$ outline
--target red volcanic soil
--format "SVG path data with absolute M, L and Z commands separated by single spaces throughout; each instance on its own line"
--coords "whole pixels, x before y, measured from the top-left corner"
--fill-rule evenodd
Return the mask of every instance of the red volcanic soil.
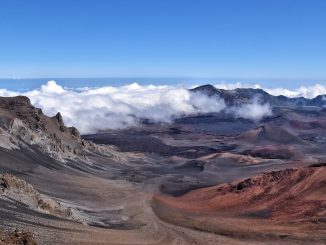
M 264 125 L 266 126 L 261 126 L 255 129 L 250 130 L 241 134 L 234 139 L 236 140 L 255 144 L 260 143 L 265 144 L 263 143 L 273 144 L 271 143 L 278 144 L 304 144 L 304 142 L 299 138 L 289 132 L 283 128 L 279 127 L 275 127 Z
M 249 154 L 250 155 L 254 157 L 258 157 L 272 159 L 292 159 L 299 156 L 299 155 L 292 146 L 291 146 L 276 144 L 277 145 L 273 145 L 259 146 L 250 151 Z
M 153 208 L 160 218 L 170 222 L 182 224 L 199 229 L 228 234 L 233 234 L 245 230 L 244 234 L 249 235 L 248 230 L 248 226 L 257 233 L 263 230 L 265 235 L 266 229 L 271 233 L 277 233 L 287 230 L 290 234 L 299 232 L 301 234 L 309 233 L 313 225 L 315 232 L 315 238 L 318 237 L 326 242 L 326 164 L 296 169 L 289 169 L 262 174 L 245 180 L 191 191 L 184 195 L 178 197 L 174 197 L 158 194 L 153 199 Z M 284 227 L 280 230 L 280 224 L 287 226 L 286 230 Z M 228 233 L 227 229 L 232 230 L 232 233 Z M 207 222 L 203 223 L 206 218 Z
M 223 184 L 211 187 L 191 191 L 184 195 L 179 197 L 170 197 L 159 195 L 154 196 L 154 200 L 163 203 L 172 207 L 188 211 L 217 211 L 234 210 L 238 212 L 246 210 L 262 208 L 271 210 L 271 218 L 276 219 L 286 219 L 290 218 L 303 219 L 326 219 L 326 167 L 307 167 L 309 168 L 289 169 L 262 174 L 239 182 L 235 182 L 228 184 Z
M 242 164 L 257 164 L 266 161 L 266 159 L 263 159 L 259 157 L 261 156 L 256 156 L 249 153 L 249 155 L 240 154 L 227 152 L 224 152 L 220 153 L 215 153 L 211 154 L 198 158 L 198 160 L 209 161 L 217 159 L 227 159 L 232 160 L 237 163 Z

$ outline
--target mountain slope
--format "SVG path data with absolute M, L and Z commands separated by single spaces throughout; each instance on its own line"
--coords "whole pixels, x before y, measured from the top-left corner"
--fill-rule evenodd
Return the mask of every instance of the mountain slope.
M 246 237 L 252 239 L 259 240 L 268 237 L 268 242 L 272 239 L 277 243 L 285 238 L 290 239 L 291 243 L 323 244 L 326 240 L 326 168 L 325 164 L 318 164 L 307 168 L 289 169 L 262 174 L 240 181 L 194 190 L 182 196 L 174 197 L 158 194 L 153 199 L 153 207 L 157 215 L 164 220 L 176 224 L 182 225 L 200 230 L 242 238 Z
M 78 159 L 86 162 L 85 151 L 86 150 L 96 146 L 82 139 L 81 139 L 79 131 L 73 127 L 65 127 L 61 114 L 59 112 L 53 117 L 49 117 L 43 114 L 42 110 L 34 107 L 28 98 L 23 96 L 19 96 L 15 97 L 0 97 L 0 133 L 1 135 L 0 146 L 11 149 L 27 148 L 32 145 L 37 146 L 40 150 L 58 160 L 63 161 L 66 159 Z

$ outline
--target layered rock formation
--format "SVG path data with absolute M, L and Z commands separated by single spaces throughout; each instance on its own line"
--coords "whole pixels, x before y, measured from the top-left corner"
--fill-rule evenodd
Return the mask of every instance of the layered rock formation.
M 72 160 L 87 161 L 85 154 L 86 151 L 99 150 L 99 147 L 94 144 L 82 139 L 78 130 L 74 127 L 66 127 L 59 111 L 54 117 L 49 117 L 43 114 L 42 110 L 34 107 L 28 98 L 23 96 L 18 96 L 16 97 L 12 97 L 0 98 L 0 133 L 1 135 L 0 146 L 8 149 L 29 148 L 31 146 L 35 146 L 39 149 L 57 160 L 61 161 Z

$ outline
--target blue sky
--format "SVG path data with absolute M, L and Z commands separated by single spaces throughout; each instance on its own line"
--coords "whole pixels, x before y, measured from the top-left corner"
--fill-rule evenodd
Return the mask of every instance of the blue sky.
M 326 79 L 326 1 L 322 0 L 162 0 L 82 0 L 74 1 L 62 0 L 48 1 L 0 0 L 0 78 L 19 77 L 44 77 L 48 78 L 61 77 L 205 77 L 251 79 L 298 79 L 304 81 Z

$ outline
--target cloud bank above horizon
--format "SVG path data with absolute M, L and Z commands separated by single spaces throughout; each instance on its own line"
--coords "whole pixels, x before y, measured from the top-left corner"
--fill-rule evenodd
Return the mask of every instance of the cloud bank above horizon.
M 298 97 L 302 97 L 310 99 L 312 99 L 318 96 L 319 95 L 326 95 L 326 86 L 321 84 L 317 84 L 310 86 L 301 86 L 293 90 L 284 88 L 270 88 L 264 87 L 259 84 L 251 84 L 236 82 L 238 83 L 221 83 L 214 85 L 216 88 L 223 89 L 227 89 L 227 90 L 239 88 L 247 88 L 262 89 L 269 93 L 270 94 L 276 96 L 282 95 L 291 98 Z
M 254 121 L 258 121 L 267 116 L 272 116 L 272 111 L 270 105 L 260 103 L 258 99 L 253 98 L 251 102 L 240 107 L 227 108 L 223 99 L 219 98 L 211 98 L 203 94 L 197 93 L 191 93 L 187 88 L 175 86 L 162 86 L 152 85 L 142 86 L 136 83 L 118 87 L 108 86 L 93 88 L 78 88 L 74 89 L 62 87 L 54 81 L 50 81 L 36 89 L 21 93 L 0 89 L 0 96 L 10 96 L 23 95 L 29 97 L 34 106 L 41 108 L 46 115 L 53 116 L 60 111 L 67 126 L 74 126 L 78 128 L 82 134 L 95 133 L 100 130 L 125 128 L 138 125 L 141 119 L 147 119 L 154 122 L 163 123 L 171 123 L 175 118 L 192 114 L 218 112 L 224 110 L 236 117 L 240 117 Z M 300 96 L 311 98 L 321 94 L 326 94 L 326 87 L 318 84 L 311 87 L 301 87 L 295 90 L 279 89 L 264 89 L 272 95 L 284 95 L 290 97 L 296 97 Z M 229 89 L 249 87 L 256 88 L 261 88 L 258 84 L 252 85 L 247 85 L 239 83 L 233 84 L 221 84 L 214 85 L 218 88 Z
M 175 118 L 185 115 L 201 113 L 218 112 L 225 108 L 225 104 L 223 100 L 219 99 L 212 99 L 203 94 L 191 93 L 185 88 L 168 86 L 157 86 L 151 85 L 145 86 L 141 86 L 136 83 L 119 87 L 113 87 L 109 86 L 97 88 L 85 88 L 73 89 L 63 88 L 54 81 L 50 81 L 38 89 L 22 93 L 13 92 L 5 90 L 0 90 L 0 96 L 12 96 L 20 94 L 29 97 L 33 105 L 42 109 L 46 115 L 53 116 L 60 110 L 66 125 L 77 127 L 82 134 L 94 133 L 100 130 L 124 128 L 137 125 L 143 119 L 147 119 L 154 122 L 167 123 L 171 122 Z

